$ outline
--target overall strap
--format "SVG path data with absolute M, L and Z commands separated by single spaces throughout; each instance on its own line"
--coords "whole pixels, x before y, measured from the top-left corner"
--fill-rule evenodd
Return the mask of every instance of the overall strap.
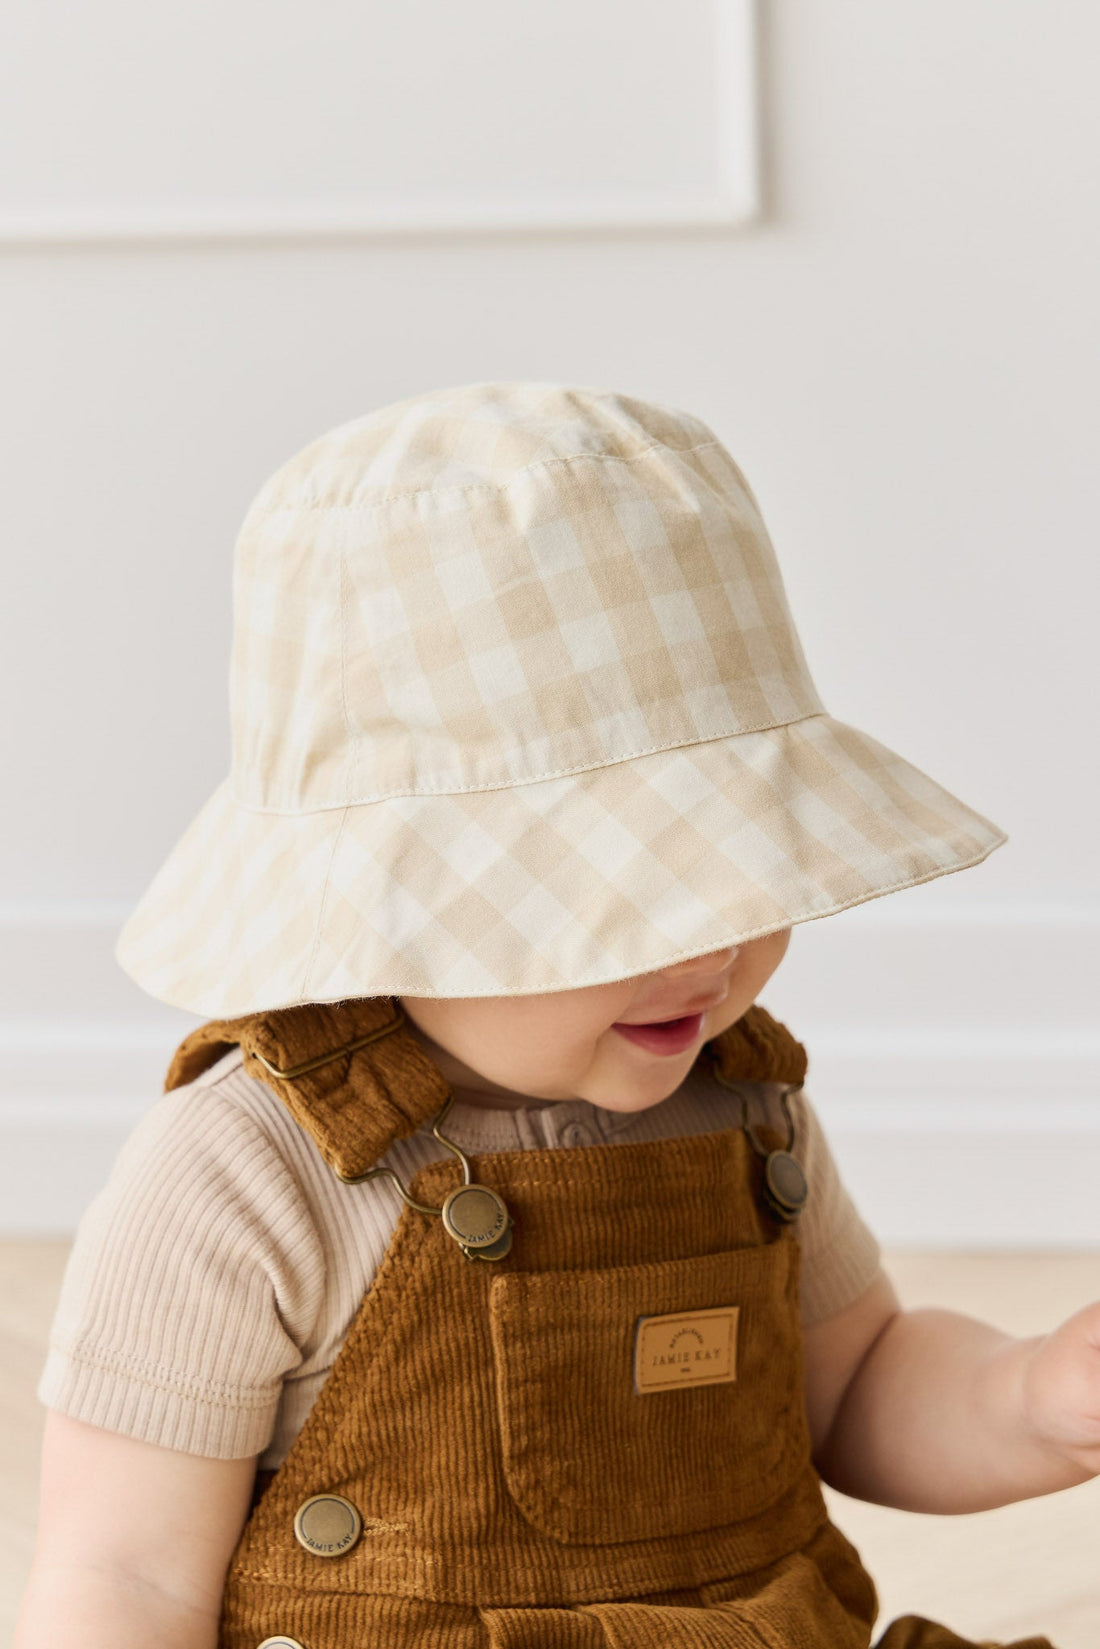
M 701 1056 L 709 1058 L 719 1075 L 729 1081 L 777 1081 L 800 1089 L 805 1081 L 809 1061 L 805 1047 L 797 1041 L 784 1024 L 774 1018 L 760 1004 L 753 1004 L 739 1020 L 705 1044 Z
M 399 1139 L 411 1134 L 443 1107 L 451 1091 L 442 1073 L 410 1032 L 406 1014 L 396 997 L 369 997 L 328 1004 L 306 1004 L 207 1023 L 189 1034 L 177 1049 L 164 1083 L 167 1091 L 194 1080 L 235 1045 L 241 1046 L 246 1072 L 269 1085 L 311 1137 L 327 1164 L 344 1180 L 364 1174 Z M 753 1004 L 739 1020 L 703 1046 L 702 1052 L 724 1081 L 778 1081 L 801 1088 L 808 1064 L 805 1048 L 761 1006 Z
M 362 1174 L 388 1150 L 395 1140 L 413 1133 L 447 1102 L 450 1084 L 408 1030 L 407 1015 L 393 997 L 371 997 L 326 1004 L 306 1004 L 209 1023 L 192 1032 L 179 1046 L 166 1076 L 166 1091 L 191 1081 L 235 1045 L 241 1046 L 246 1072 L 270 1086 L 314 1142 L 326 1162 L 341 1179 Z

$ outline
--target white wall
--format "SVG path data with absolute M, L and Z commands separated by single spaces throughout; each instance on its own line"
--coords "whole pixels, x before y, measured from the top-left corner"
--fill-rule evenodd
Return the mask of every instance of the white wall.
M 128 0 L 97 12 L 97 35 L 52 49 L 29 0 L 6 8 L 7 160 L 0 197 L 4 601 L 0 607 L 5 799 L 0 821 L 0 1222 L 8 1229 L 66 1230 L 100 1181 L 121 1136 L 154 1095 L 185 1017 L 149 1001 L 116 970 L 110 944 L 126 910 L 225 769 L 231 543 L 250 496 L 275 466 L 322 429 L 405 394 L 479 378 L 538 377 L 606 385 L 690 408 L 713 424 L 746 469 L 768 517 L 812 669 L 828 708 L 906 754 L 1010 833 L 986 865 L 800 930 L 764 1001 L 810 1046 L 810 1084 L 865 1212 L 893 1242 L 1100 1243 L 1100 1090 L 1098 853 L 1095 472 L 1098 110 L 1093 81 L 1100 17 L 1084 0 L 781 1 L 764 7 L 759 50 L 763 207 L 745 223 L 747 140 L 733 5 L 716 59 L 706 0 L 676 8 L 627 0 L 575 0 L 540 37 L 507 5 L 329 8 L 326 36 L 302 28 L 316 13 L 288 0 L 195 7 L 173 36 Z

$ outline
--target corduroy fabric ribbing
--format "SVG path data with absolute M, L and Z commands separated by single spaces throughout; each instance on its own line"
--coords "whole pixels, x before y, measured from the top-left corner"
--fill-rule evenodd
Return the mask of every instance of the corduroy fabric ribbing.
M 311 1004 L 208 1023 L 193 1031 L 178 1048 L 165 1079 L 168 1091 L 193 1079 L 236 1043 L 241 1046 L 246 1071 L 273 1086 L 296 1121 L 306 1128 L 327 1164 L 343 1178 L 361 1174 L 381 1157 L 395 1138 L 407 1136 L 443 1105 L 450 1090 L 440 1071 L 408 1031 L 404 1010 L 394 997 L 369 997 L 332 1004 Z M 276 1073 L 296 1071 L 303 1066 L 313 1066 L 292 1079 L 282 1080 Z
M 373 1286 L 290 1453 L 256 1500 L 226 1579 L 218 1649 L 254 1649 L 261 1640 L 284 1635 L 310 1649 L 542 1649 L 868 1649 L 876 1605 L 873 1586 L 852 1545 L 831 1525 L 810 1455 L 801 1364 L 797 1239 L 765 1197 L 764 1152 L 783 1143 L 737 1127 L 682 1138 L 619 1142 L 585 1149 L 485 1153 L 467 1161 L 472 1177 L 502 1196 L 516 1220 L 516 1244 L 502 1261 L 470 1261 L 429 1212 L 464 1181 L 461 1164 L 443 1160 L 421 1168 Z M 334 1028 L 303 1007 L 294 1010 L 294 1044 L 331 1072 L 310 1104 L 314 1070 L 295 1074 L 269 1018 L 209 1030 L 190 1044 L 199 1060 L 232 1041 L 265 1052 L 258 1065 L 334 1167 L 346 1145 L 408 1135 L 425 1102 L 372 1078 L 380 1037 L 335 1061 L 318 1058 L 318 1034 Z M 633 1338 L 642 1318 L 737 1308 L 736 1379 L 641 1393 L 632 1378 Z M 804 1081 L 806 1050 L 761 1008 L 706 1046 L 719 1079 Z M 306 1551 L 294 1536 L 294 1512 L 316 1493 L 347 1497 L 364 1517 L 361 1539 L 335 1559 Z M 878 1649 L 976 1649 L 938 1623 L 905 1617 L 886 1630 Z M 400 1022 L 383 1027 L 390 1071 L 417 1080 L 401 1046 L 413 1040 Z M 381 1122 L 360 1112 L 382 1088 Z M 169 1074 L 189 1080 L 186 1043 Z M 1052 1649 L 1041 1638 L 1015 1649 Z
M 351 1335 L 296 1442 L 254 1513 L 230 1572 L 230 1594 L 252 1587 L 395 1594 L 439 1601 L 526 1605 L 588 1602 L 670 1587 L 694 1586 L 763 1567 L 810 1538 L 826 1516 L 812 1467 L 802 1401 L 796 1243 L 788 1232 L 774 1239 L 751 1193 L 759 1163 L 739 1129 L 672 1140 L 541 1152 L 493 1153 L 470 1159 L 473 1176 L 502 1195 L 517 1224 L 514 1252 L 498 1264 L 467 1262 L 438 1221 L 407 1207 Z M 696 1309 L 747 1294 L 738 1384 L 635 1396 L 625 1367 L 621 1392 L 593 1388 L 609 1285 L 616 1297 L 618 1337 L 631 1334 L 638 1313 Z M 618 1500 L 631 1518 L 648 1505 L 652 1534 L 595 1541 L 569 1524 L 564 1541 L 532 1521 L 540 1446 L 547 1477 L 555 1477 L 558 1429 L 568 1426 L 586 1455 L 574 1463 L 602 1508 Z M 360 1508 L 366 1532 L 356 1548 L 337 1561 L 312 1559 L 293 1537 L 293 1513 L 304 1499 L 321 1491 L 342 1494 Z M 687 1493 L 674 1435 L 678 1426 L 698 1428 L 691 1458 L 707 1475 L 698 1526 L 672 1538 L 661 1532 L 660 1494 L 672 1475 Z M 538 1414 L 510 1396 L 509 1375 L 522 1385 L 545 1357 L 560 1374 L 577 1369 L 552 1406 L 544 1385 Z M 438 1206 L 463 1177 L 457 1161 L 422 1168 L 409 1187 L 417 1201 Z M 612 1432 L 631 1412 L 665 1449 L 661 1459 L 611 1449 Z M 541 1313 L 514 1332 L 502 1291 L 528 1278 L 541 1289 Z M 768 1462 L 764 1496 L 752 1475 L 755 1461 Z M 783 1506 L 779 1518 L 756 1502 Z M 716 1474 L 714 1447 L 727 1458 Z
M 325 1381 L 393 1235 L 403 1202 L 388 1176 L 352 1186 L 339 1181 L 270 1086 L 248 1075 L 236 1046 L 205 1072 L 155 1102 L 125 1145 L 108 1181 L 82 1218 L 66 1269 L 39 1391 L 43 1402 L 76 1418 L 168 1447 L 223 1458 L 260 1452 L 265 1471 L 280 1465 Z M 699 1063 L 676 1092 L 656 1106 L 633 1112 L 610 1111 L 581 1100 L 551 1101 L 504 1109 L 457 1101 L 447 1116 L 446 1134 L 470 1154 L 668 1137 L 718 1130 L 740 1120 L 740 1100 L 753 1127 L 782 1129 L 779 1082 L 744 1082 L 732 1094 Z M 789 1100 L 796 1156 L 808 1177 L 810 1200 L 798 1224 L 802 1325 L 820 1322 L 850 1304 L 873 1282 L 879 1248 L 845 1190 L 815 1108 L 804 1089 Z M 425 1162 L 449 1157 L 428 1123 L 392 1146 L 382 1160 L 406 1185 Z
M 498 1263 L 467 1260 L 437 1218 L 406 1204 L 371 1291 L 301 1433 L 251 1514 L 229 1569 L 219 1643 L 222 1649 L 253 1649 L 262 1639 L 285 1634 L 311 1649 L 424 1649 L 681 1649 L 868 1649 L 875 1610 L 874 1589 L 853 1548 L 830 1524 L 810 1455 L 797 1298 L 799 1245 L 767 1209 L 761 1153 L 740 1127 L 669 1140 L 605 1144 L 584 1149 L 486 1153 L 469 1159 L 471 1177 L 501 1195 L 516 1221 L 514 1248 Z M 633 1337 L 640 1317 L 738 1306 L 737 1379 L 639 1394 L 631 1379 Z M 340 1557 L 315 1557 L 295 1541 L 294 1512 L 318 1492 L 346 1496 L 363 1516 L 363 1537 Z M 914 1619 L 894 1623 L 879 1649 L 967 1649 L 947 1628 Z M 408 1189 L 416 1202 L 436 1208 L 464 1180 L 463 1166 L 451 1159 L 423 1166 Z M 805 1070 L 804 1050 L 777 1024 L 764 1049 L 764 1072 Z M 732 1078 L 741 1031 L 720 1050 Z
M 537 1153 L 495 1153 L 472 1159 L 473 1174 L 503 1195 L 524 1234 L 521 1270 L 465 1262 L 437 1222 L 406 1208 L 371 1295 L 295 1447 L 261 1499 L 235 1556 L 225 1592 L 221 1649 L 253 1649 L 264 1637 L 286 1633 L 310 1649 L 423 1649 L 681 1649 L 868 1649 L 874 1613 L 874 1590 L 851 1545 L 829 1525 L 807 1449 L 793 1292 L 797 1246 L 788 1233 L 775 1238 L 760 1210 L 756 1159 L 738 1130 L 682 1140 Z M 747 1324 L 739 1378 L 742 1436 L 716 1434 L 717 1404 L 700 1422 L 702 1436 L 655 1417 L 650 1448 L 624 1448 L 608 1418 L 608 1392 L 583 1380 L 611 1320 L 601 1309 L 607 1290 L 624 1309 L 618 1328 L 623 1353 L 639 1306 L 692 1309 L 723 1272 L 738 1282 Z M 340 1560 L 312 1558 L 293 1539 L 293 1512 L 320 1491 L 346 1496 L 364 1516 L 364 1537 Z M 677 1436 L 700 1485 L 699 1528 L 638 1538 L 639 1524 L 657 1531 L 670 1512 L 669 1480 L 686 1487 Z M 879 1649 L 972 1649 L 965 1640 L 933 1622 L 895 1622 Z M 496 1296 L 532 1283 L 550 1297 L 497 1335 Z M 410 1190 L 417 1199 L 435 1203 L 462 1178 L 459 1165 L 440 1161 L 417 1173 Z M 575 1539 L 577 1507 L 586 1498 L 606 1513 L 621 1507 L 616 1539 Z M 730 1386 L 627 1397 L 625 1357 L 620 1357 L 621 1403 L 701 1398 Z M 733 1523 L 710 1524 L 724 1496 L 727 1510 L 755 1508 Z M 556 1392 L 555 1380 L 576 1361 L 581 1378 Z M 610 1265 L 584 1268 L 595 1242 Z M 567 1155 L 570 1183 L 564 1199 L 561 1175 Z M 540 1449 L 548 1493 L 539 1494 Z M 737 1181 L 755 1194 L 730 1196 Z

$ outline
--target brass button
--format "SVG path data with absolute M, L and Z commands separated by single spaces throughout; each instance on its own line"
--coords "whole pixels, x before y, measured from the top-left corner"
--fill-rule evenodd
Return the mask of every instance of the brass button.
M 478 1258 L 487 1261 L 493 1261 L 505 1257 L 511 1250 L 513 1242 L 513 1233 L 512 1224 L 510 1220 L 508 1228 L 497 1241 L 490 1246 L 476 1249 L 468 1247 L 462 1249 L 468 1259 Z
M 507 1228 L 509 1221 L 508 1211 L 502 1199 L 491 1188 L 481 1185 L 472 1184 L 459 1187 L 448 1195 L 442 1207 L 443 1224 L 455 1238 L 463 1244 L 475 1248 L 487 1248 L 497 1243 Z
M 257 1649 L 305 1649 L 298 1640 L 285 1636 L 268 1637 L 259 1645 Z
M 765 1162 L 765 1193 L 772 1208 L 779 1218 L 788 1221 L 796 1220 L 808 1199 L 808 1186 L 805 1174 L 796 1159 L 788 1151 L 780 1150 L 769 1153 Z
M 362 1522 L 357 1509 L 343 1497 L 331 1494 L 322 1494 L 309 1498 L 299 1507 L 294 1520 L 294 1533 L 300 1544 L 313 1555 L 326 1558 L 338 1557 L 352 1548 L 361 1534 Z

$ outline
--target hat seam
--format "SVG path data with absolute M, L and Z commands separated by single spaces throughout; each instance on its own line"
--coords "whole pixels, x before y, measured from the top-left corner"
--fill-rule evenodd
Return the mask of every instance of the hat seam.
M 505 480 L 498 482 L 481 482 L 462 485 L 446 483 L 397 492 L 382 488 L 375 497 L 366 497 L 361 502 L 340 504 L 305 501 L 298 503 L 266 504 L 261 500 L 256 501 L 258 508 L 265 514 L 312 512 L 348 512 L 377 503 L 396 502 L 430 494 L 446 493 L 501 492 L 525 475 L 557 465 L 566 465 L 581 462 L 612 463 L 635 463 L 658 451 L 680 456 L 723 445 L 716 438 L 685 448 L 670 447 L 666 443 L 656 442 L 632 455 L 605 453 L 580 453 L 535 460 L 517 470 Z
M 656 745 L 631 751 L 621 756 L 537 774 L 532 777 L 495 783 L 462 786 L 445 790 L 396 790 L 352 800 L 339 799 L 303 808 L 258 805 L 231 798 L 235 805 L 250 813 L 292 817 L 307 816 L 317 813 L 370 805 L 403 797 L 446 797 L 493 791 L 521 789 L 527 786 L 611 767 L 646 756 L 724 742 L 738 737 L 771 732 L 830 715 L 823 709 L 785 721 L 738 729 L 667 745 Z

